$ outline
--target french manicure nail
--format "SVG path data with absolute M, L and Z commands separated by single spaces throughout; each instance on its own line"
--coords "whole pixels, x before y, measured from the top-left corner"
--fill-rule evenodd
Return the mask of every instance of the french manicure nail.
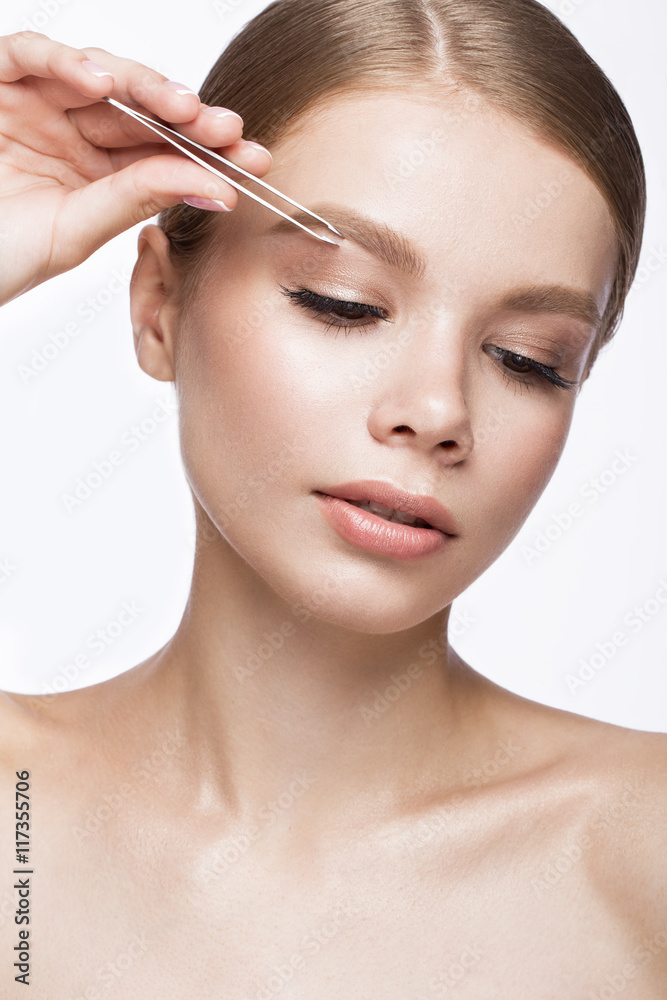
M 84 69 L 97 77 L 109 76 L 113 77 L 113 74 L 109 71 L 105 70 L 101 65 L 89 60 L 84 60 L 81 64 Z
M 208 199 L 196 196 L 182 198 L 183 202 L 193 207 L 213 211 L 232 211 L 224 202 L 215 200 Z
M 198 96 L 194 91 L 187 87 L 183 84 L 175 81 L 166 81 L 163 85 L 175 90 L 179 95 L 191 95 Z
M 272 161 L 273 159 L 272 155 L 266 147 L 259 143 L 255 141 L 251 140 L 243 140 L 248 144 L 254 146 L 264 152 L 269 156 Z
M 236 116 L 243 126 L 243 119 L 237 113 L 222 107 L 213 106 L 215 107 L 207 107 L 202 109 L 202 113 L 213 115 L 220 118 L 223 118 L 227 116 Z

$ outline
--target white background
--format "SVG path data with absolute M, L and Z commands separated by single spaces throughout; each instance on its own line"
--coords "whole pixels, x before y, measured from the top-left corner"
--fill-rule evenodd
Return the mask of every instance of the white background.
M 165 643 L 178 625 L 189 587 L 194 535 L 190 495 L 181 465 L 174 411 L 139 443 L 131 427 L 149 419 L 157 404 L 175 401 L 172 384 L 153 381 L 138 368 L 133 350 L 127 282 L 136 254 L 138 226 L 109 243 L 78 268 L 35 289 L 0 309 L 0 689 L 24 692 L 65 690 L 96 683 L 132 667 Z M 637 130 L 648 170 L 649 208 L 640 270 L 616 338 L 599 359 L 577 402 L 573 424 L 560 465 L 518 537 L 489 570 L 455 601 L 450 628 L 452 644 L 477 669 L 503 686 L 544 703 L 633 728 L 667 732 L 667 603 L 667 542 L 665 523 L 667 424 L 667 341 L 664 317 L 667 279 L 666 147 L 667 81 L 664 45 L 667 17 L 661 0 L 592 0 L 553 0 L 549 3 L 607 73 L 625 101 Z M 0 14 L 0 35 L 30 27 L 76 47 L 97 46 L 137 60 L 197 90 L 228 40 L 267 3 L 261 0 L 193 0 L 186 6 L 151 0 L 115 0 L 113 7 L 72 0 L 15 1 Z M 126 459 L 81 506 L 68 513 L 61 498 L 115 449 Z M 77 331 L 27 383 L 21 372 L 69 325 Z M 109 629 L 116 637 L 98 653 L 87 642 L 98 628 Z M 597 667 L 574 691 L 567 682 L 597 653 Z M 131 625 L 113 627 L 124 602 L 135 610 Z M 633 457 L 622 473 L 611 469 L 618 450 Z M 648 620 L 633 626 L 627 616 L 643 605 Z M 570 504 L 579 503 L 580 516 L 560 528 Z M 543 533 L 542 552 L 530 561 L 525 553 Z M 84 669 L 66 669 L 83 652 L 91 664 Z M 621 630 L 627 640 L 621 647 L 612 638 Z

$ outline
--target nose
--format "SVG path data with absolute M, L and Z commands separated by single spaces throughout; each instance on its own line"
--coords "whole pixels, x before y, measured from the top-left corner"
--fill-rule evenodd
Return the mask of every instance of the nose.
M 376 397 L 367 421 L 369 431 L 376 440 L 393 447 L 409 447 L 435 453 L 439 460 L 451 465 L 460 462 L 471 453 L 474 442 L 470 416 L 466 403 L 466 375 L 462 338 L 441 328 L 425 337 L 412 337 L 390 369 L 385 369 L 381 384 L 375 386 Z

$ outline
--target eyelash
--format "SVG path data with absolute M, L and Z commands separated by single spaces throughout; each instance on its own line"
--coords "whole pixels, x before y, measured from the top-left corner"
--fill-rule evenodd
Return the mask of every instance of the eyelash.
M 293 291 L 281 285 L 284 293 L 299 305 L 307 309 L 313 309 L 321 318 L 324 314 L 330 316 L 337 315 L 334 308 L 346 309 L 352 312 L 361 312 L 361 316 L 369 316 L 387 321 L 383 310 L 376 306 L 336 299 L 319 295 L 307 289 Z M 371 323 L 359 323 L 352 326 L 343 322 L 335 322 L 332 318 L 325 322 L 325 328 L 336 327 L 348 330 L 360 327 L 372 325 Z M 339 319 L 346 318 L 356 318 L 348 315 L 347 317 L 338 317 Z
M 320 318 L 324 316 L 352 319 L 359 318 L 349 314 L 353 312 L 376 319 L 388 320 L 384 311 L 378 307 L 362 303 L 350 302 L 320 295 L 307 289 L 291 290 L 281 285 L 283 293 L 300 307 L 314 311 Z M 526 372 L 517 372 L 503 364 L 503 372 L 509 380 L 522 383 L 529 388 L 538 380 L 556 387 L 571 390 L 577 383 L 560 375 L 554 368 L 513 352 L 493 346 L 492 350 L 501 360 L 512 359 L 514 363 L 520 366 L 529 366 L 530 370 Z M 345 330 L 346 336 L 351 329 L 374 325 L 372 322 L 351 324 L 330 319 L 325 321 L 326 330 L 332 327 Z M 347 310 L 347 316 L 340 316 L 336 309 Z

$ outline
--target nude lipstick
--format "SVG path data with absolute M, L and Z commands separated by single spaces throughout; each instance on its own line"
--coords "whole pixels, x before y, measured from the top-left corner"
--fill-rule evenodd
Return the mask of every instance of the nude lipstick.
M 409 493 L 387 482 L 372 479 L 345 483 L 312 492 L 325 518 L 345 540 L 365 550 L 403 560 L 415 560 L 442 551 L 456 534 L 456 525 L 449 511 L 433 497 Z M 374 509 L 363 509 L 356 503 L 361 503 Z M 400 523 L 404 521 L 417 523 Z

